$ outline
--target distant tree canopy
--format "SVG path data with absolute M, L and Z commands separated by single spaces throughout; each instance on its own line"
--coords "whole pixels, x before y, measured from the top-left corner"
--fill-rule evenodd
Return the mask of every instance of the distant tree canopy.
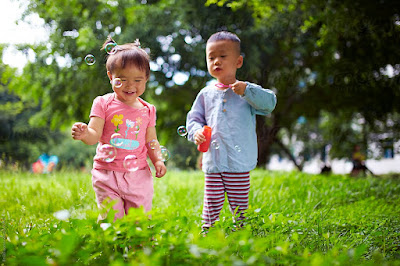
M 20 97 L 11 91 L 9 87 L 17 78 L 16 70 L 4 64 L 1 60 L 4 46 L 0 45 L 0 76 L 1 78 L 0 85 L 0 160 L 5 164 L 12 164 L 17 163 L 25 168 L 29 167 L 29 163 L 37 160 L 38 156 L 42 153 L 48 151 L 50 146 L 53 141 L 60 140 L 61 134 L 55 131 L 51 131 L 48 126 L 40 126 L 34 123 L 32 119 L 40 110 L 40 105 L 34 103 L 29 101 L 22 101 Z
M 292 157 L 288 140 L 294 134 L 311 149 L 317 151 L 327 144 L 332 144 L 331 157 L 346 157 L 350 151 L 350 146 L 360 141 L 367 145 L 372 132 L 390 132 L 392 138 L 399 139 L 398 133 L 400 101 L 399 75 L 400 67 L 400 2 L 393 1 L 332 0 L 328 1 L 306 0 L 251 0 L 229 1 L 222 0 L 196 1 L 176 0 L 147 1 L 57 0 L 49 1 L 31 0 L 26 13 L 38 13 L 52 29 L 48 43 L 24 48 L 34 50 L 37 59 L 25 67 L 22 77 L 9 85 L 22 99 L 31 99 L 41 103 L 41 112 L 35 116 L 36 121 L 50 125 L 54 128 L 70 126 L 73 121 L 87 121 L 92 101 L 97 96 L 111 91 L 104 67 L 105 52 L 99 50 L 107 36 L 112 35 L 117 43 L 133 42 L 138 37 L 143 47 L 148 48 L 152 59 L 152 73 L 144 98 L 157 106 L 157 128 L 161 140 L 171 146 L 181 163 L 193 165 L 197 153 L 193 147 L 176 134 L 176 128 L 185 123 L 185 118 L 197 93 L 211 78 L 206 71 L 205 56 L 205 42 L 212 33 L 221 30 L 227 30 L 237 33 L 242 40 L 244 65 L 238 72 L 238 79 L 252 81 L 277 92 L 278 104 L 275 111 L 268 117 L 258 117 L 259 163 L 265 165 L 271 152 L 278 152 Z M 90 53 L 96 57 L 97 63 L 89 67 L 82 59 Z M 298 126 L 298 119 L 302 115 L 311 126 Z M 293 158 L 300 170 L 303 162 Z M 354 130 L 353 123 L 360 125 L 361 130 Z M 315 138 L 308 134 L 313 131 Z

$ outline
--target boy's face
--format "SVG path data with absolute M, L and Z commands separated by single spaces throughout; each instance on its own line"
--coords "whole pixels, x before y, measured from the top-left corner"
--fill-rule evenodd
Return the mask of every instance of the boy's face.
M 239 52 L 238 44 L 232 41 L 228 40 L 222 40 L 214 42 L 208 43 L 206 47 L 207 67 L 210 74 L 220 82 L 227 85 L 236 82 L 236 73 L 237 69 L 241 67 L 243 63 L 243 58 Z
M 124 68 L 117 69 L 112 73 L 108 70 L 107 74 L 110 80 L 114 91 L 117 96 L 117 99 L 129 105 L 134 104 L 137 100 L 137 98 L 143 94 L 145 90 L 147 81 L 148 80 L 145 71 L 141 70 L 131 63 Z M 118 84 L 114 82 L 112 82 L 119 78 L 121 83 Z

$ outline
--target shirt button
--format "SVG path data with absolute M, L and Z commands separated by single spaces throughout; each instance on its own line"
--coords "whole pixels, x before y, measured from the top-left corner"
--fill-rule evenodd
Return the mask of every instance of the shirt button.
M 221 110 L 224 112 L 226 112 L 226 109 Z

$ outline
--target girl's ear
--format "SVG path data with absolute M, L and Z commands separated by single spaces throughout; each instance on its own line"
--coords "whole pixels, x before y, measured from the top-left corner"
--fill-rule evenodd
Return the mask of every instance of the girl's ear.
M 237 60 L 237 65 L 236 66 L 237 68 L 241 68 L 243 64 L 243 57 L 244 56 L 240 55 Z
M 112 73 L 109 71 L 107 71 L 107 76 L 108 76 L 110 81 L 112 81 Z
M 109 71 L 107 71 L 107 75 L 109 78 L 112 89 L 114 92 L 114 87 L 112 83 L 112 73 Z

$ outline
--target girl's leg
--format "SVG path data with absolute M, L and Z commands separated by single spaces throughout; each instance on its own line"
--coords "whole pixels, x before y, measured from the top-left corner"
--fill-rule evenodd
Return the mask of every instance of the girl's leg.
M 248 198 L 250 187 L 250 177 L 249 172 L 239 173 L 227 173 L 222 173 L 222 178 L 225 188 L 230 206 L 230 209 L 232 213 L 237 220 L 237 221 L 241 221 L 245 219 L 244 213 L 248 208 Z
M 124 200 L 125 213 L 127 214 L 130 208 L 140 208 L 142 205 L 146 212 L 151 210 L 154 190 L 153 185 L 153 179 L 151 171 L 149 167 L 146 167 L 133 172 L 129 172 L 125 173 L 123 179 L 121 179 L 120 185 L 122 196 Z
M 206 229 L 212 226 L 219 217 L 219 215 L 224 203 L 225 197 L 224 185 L 223 185 L 220 173 L 213 173 L 207 174 L 206 172 L 205 177 L 204 197 L 203 208 L 203 216 L 202 214 L 203 222 L 203 228 Z
M 92 183 L 93 187 L 96 197 L 97 204 L 100 210 L 106 208 L 108 203 L 113 202 L 113 209 L 117 211 L 114 218 L 114 221 L 119 218 L 123 217 L 125 212 L 124 209 L 124 204 L 121 198 L 119 191 L 117 179 L 118 179 L 118 173 L 111 171 L 95 169 L 92 169 Z M 99 214 L 99 221 L 103 220 L 107 217 L 107 213 Z

